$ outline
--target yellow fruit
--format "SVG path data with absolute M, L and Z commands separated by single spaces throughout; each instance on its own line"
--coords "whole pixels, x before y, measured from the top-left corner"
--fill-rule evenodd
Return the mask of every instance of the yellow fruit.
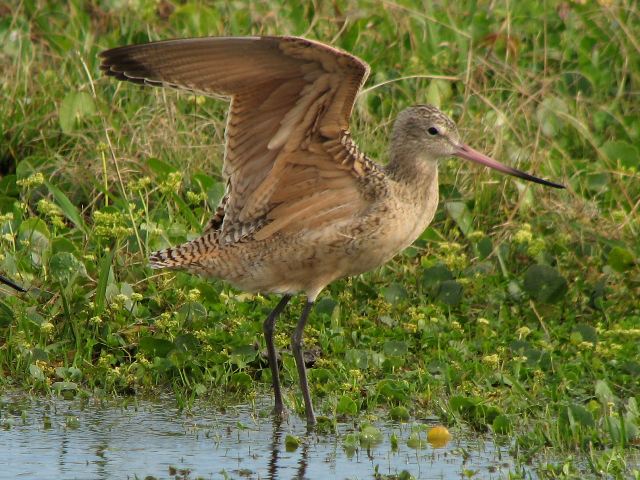
M 451 435 L 447 428 L 443 426 L 435 426 L 428 431 L 427 435 L 427 439 L 430 444 L 435 448 L 439 448 L 443 447 L 448 443 L 451 438 Z

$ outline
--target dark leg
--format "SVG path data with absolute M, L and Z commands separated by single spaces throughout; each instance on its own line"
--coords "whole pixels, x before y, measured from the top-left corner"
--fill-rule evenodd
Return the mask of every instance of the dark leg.
M 273 338 L 275 323 L 277 318 L 291 299 L 291 295 L 284 295 L 278 304 L 263 323 L 263 330 L 266 342 L 269 365 L 272 373 L 272 383 L 274 392 L 275 404 L 274 411 L 276 415 L 283 415 L 285 411 L 282 396 L 279 375 L 279 371 L 275 346 L 273 342 Z
M 306 304 L 292 336 L 291 341 L 291 346 L 295 359 L 299 377 L 300 387 L 302 392 L 305 405 L 305 410 L 308 424 L 312 425 L 316 424 L 316 419 L 314 413 L 308 385 L 303 355 L 302 341 L 304 328 L 309 314 L 315 302 L 307 300 Z

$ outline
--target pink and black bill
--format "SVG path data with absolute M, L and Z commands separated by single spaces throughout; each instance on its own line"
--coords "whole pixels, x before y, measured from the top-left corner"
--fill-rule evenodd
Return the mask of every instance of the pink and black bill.
M 565 186 L 542 179 L 505 165 L 479 152 L 464 144 L 460 144 L 457 148 L 455 155 L 461 158 L 472 161 L 510 175 L 526 180 L 547 186 L 561 189 L 566 187 Z

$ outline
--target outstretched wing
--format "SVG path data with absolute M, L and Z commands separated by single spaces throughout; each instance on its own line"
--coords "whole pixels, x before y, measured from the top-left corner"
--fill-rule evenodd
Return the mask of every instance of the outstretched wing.
M 220 238 L 223 243 L 236 241 L 249 234 L 264 238 L 295 225 L 299 228 L 349 215 L 364 204 L 357 181 L 371 165 L 351 141 L 348 130 L 349 119 L 357 92 L 366 79 L 369 69 L 365 63 L 350 54 L 317 42 L 295 37 L 210 37 L 164 41 L 122 47 L 102 52 L 102 69 L 107 75 L 137 83 L 178 88 L 206 95 L 232 97 L 226 130 L 227 144 L 223 172 L 228 182 Z

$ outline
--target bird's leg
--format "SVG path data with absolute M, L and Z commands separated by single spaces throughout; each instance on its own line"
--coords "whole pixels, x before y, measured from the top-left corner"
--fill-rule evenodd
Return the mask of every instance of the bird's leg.
M 274 412 L 277 415 L 282 416 L 285 411 L 282 396 L 279 376 L 279 372 L 276 349 L 273 341 L 273 337 L 275 324 L 277 318 L 291 299 L 291 295 L 284 295 L 278 304 L 269 315 L 263 323 L 263 328 L 267 349 L 268 361 L 271 369 L 275 403 Z
M 305 405 L 305 410 L 308 424 L 312 425 L 316 424 L 316 420 L 314 412 L 308 385 L 305 365 L 303 355 L 303 332 L 309 314 L 315 302 L 308 300 L 291 338 L 291 346 L 295 359 L 299 377 L 300 387 L 302 392 Z

